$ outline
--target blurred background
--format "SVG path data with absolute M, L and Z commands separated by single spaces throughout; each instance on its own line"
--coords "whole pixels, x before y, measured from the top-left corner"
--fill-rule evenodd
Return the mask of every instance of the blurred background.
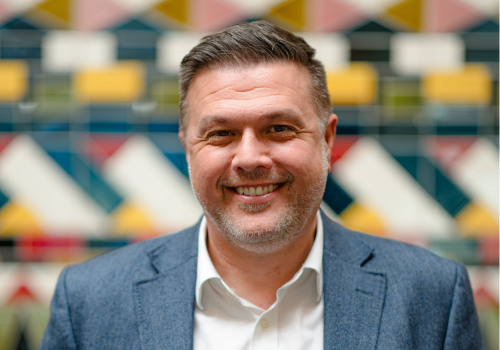
M 468 268 L 487 349 L 499 349 L 498 262 L 499 205 L 498 171 L 499 35 L 498 0 L 57 0 L 0 0 L 0 350 L 36 349 L 49 317 L 49 303 L 61 268 L 137 241 L 172 232 L 196 222 L 202 213 L 189 186 L 184 150 L 178 138 L 178 62 L 203 35 L 241 22 L 264 18 L 304 36 L 325 64 L 334 109 L 339 118 L 338 136 L 323 205 L 329 216 L 353 229 L 412 243 L 464 263 Z

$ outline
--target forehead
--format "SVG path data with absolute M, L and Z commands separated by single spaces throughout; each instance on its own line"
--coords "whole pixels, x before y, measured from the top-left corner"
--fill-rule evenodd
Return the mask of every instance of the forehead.
M 191 84 L 187 96 L 189 118 L 211 113 L 223 114 L 235 112 L 240 113 L 262 113 L 281 108 L 295 109 L 309 113 L 313 107 L 310 95 L 310 77 L 306 68 L 293 63 L 266 63 L 243 67 L 228 67 L 212 69 L 206 69 L 198 73 Z

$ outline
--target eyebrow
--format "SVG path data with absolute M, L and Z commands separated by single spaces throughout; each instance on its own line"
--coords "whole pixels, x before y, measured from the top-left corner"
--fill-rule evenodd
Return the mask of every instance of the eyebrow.
M 271 121 L 282 118 L 290 121 L 295 124 L 299 126 L 303 126 L 304 122 L 298 113 L 290 109 L 281 110 L 273 112 L 263 115 L 260 119 L 260 121 Z M 234 122 L 234 118 L 221 116 L 217 115 L 209 116 L 204 118 L 199 122 L 198 127 L 198 132 L 203 133 L 212 125 L 229 125 Z

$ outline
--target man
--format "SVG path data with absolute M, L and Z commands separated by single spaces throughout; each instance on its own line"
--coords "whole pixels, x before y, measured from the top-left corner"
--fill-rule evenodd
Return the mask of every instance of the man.
M 419 248 L 350 231 L 331 221 L 318 211 L 330 167 L 337 117 L 333 114 L 322 65 L 314 58 L 314 50 L 300 38 L 266 22 L 261 21 L 239 25 L 205 38 L 183 60 L 180 73 L 181 105 L 180 137 L 185 147 L 193 189 L 206 214 L 198 224 L 179 233 L 140 243 L 65 269 L 61 274 L 51 308 L 51 318 L 40 349 L 360 349 L 482 349 L 482 343 L 467 273 L 460 264 L 434 255 Z

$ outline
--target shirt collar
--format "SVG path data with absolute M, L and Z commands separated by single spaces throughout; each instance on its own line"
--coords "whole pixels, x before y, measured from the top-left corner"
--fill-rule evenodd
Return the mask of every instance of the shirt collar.
M 204 308 L 201 301 L 202 295 L 202 288 L 205 282 L 209 281 L 211 279 L 218 279 L 222 281 L 209 256 L 206 243 L 207 229 L 206 219 L 204 216 L 200 225 L 198 239 L 198 257 L 197 268 L 196 291 L 196 303 L 202 311 Z M 304 269 L 310 269 L 316 272 L 317 301 L 320 301 L 323 291 L 323 273 L 322 269 L 323 247 L 323 236 L 324 236 L 322 219 L 319 210 L 317 211 L 316 216 L 317 221 L 315 239 L 312 247 L 299 273 Z

